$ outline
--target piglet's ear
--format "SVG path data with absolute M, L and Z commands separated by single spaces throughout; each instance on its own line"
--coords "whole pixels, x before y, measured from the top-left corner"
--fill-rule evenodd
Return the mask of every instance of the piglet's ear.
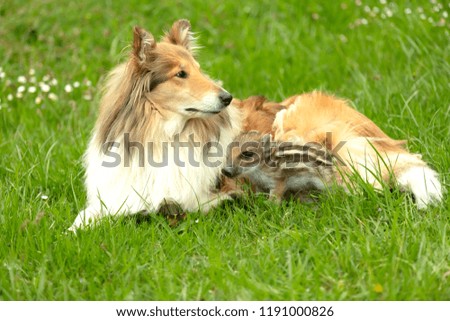
M 271 134 L 265 134 L 261 139 L 261 141 L 263 144 L 268 143 L 270 143 L 272 139 L 272 138 Z
M 191 26 L 189 20 L 182 19 L 175 22 L 172 26 L 170 30 L 165 36 L 163 40 L 173 44 L 182 46 L 192 53 L 197 49 L 198 49 L 194 35 L 191 30 Z
M 152 34 L 141 28 L 137 26 L 135 26 L 133 31 L 134 35 L 133 44 L 133 53 L 139 63 L 144 63 L 147 59 L 151 51 L 156 47 L 156 43 Z

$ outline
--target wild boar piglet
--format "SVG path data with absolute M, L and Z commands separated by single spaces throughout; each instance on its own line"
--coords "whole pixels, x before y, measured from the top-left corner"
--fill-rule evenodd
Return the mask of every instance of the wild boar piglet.
M 226 166 L 222 169 L 222 173 L 229 178 L 244 178 L 248 180 L 256 192 L 269 193 L 270 196 L 279 200 L 294 196 L 304 200 L 312 193 L 325 190 L 333 181 L 336 173 L 332 155 L 327 152 L 326 148 L 316 143 L 310 143 L 301 145 L 290 142 L 272 142 L 270 134 L 263 135 L 256 131 L 249 131 L 238 136 L 228 150 Z

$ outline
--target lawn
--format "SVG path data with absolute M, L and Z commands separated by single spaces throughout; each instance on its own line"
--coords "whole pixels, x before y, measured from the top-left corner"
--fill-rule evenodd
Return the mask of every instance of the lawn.
M 377 192 L 361 183 L 362 193 L 348 195 L 338 190 L 311 204 L 288 202 L 277 205 L 260 196 L 251 195 L 234 203 L 227 203 L 206 215 L 191 213 L 178 226 L 171 226 L 164 218 L 154 215 L 147 219 L 127 218 L 104 222 L 94 229 L 80 232 L 77 236 L 65 232 L 85 204 L 82 159 L 96 116 L 102 79 L 111 68 L 126 58 L 132 39 L 132 26 L 141 25 L 158 37 L 178 18 L 189 18 L 203 48 L 197 55 L 203 69 L 213 77 L 222 80 L 226 89 L 239 99 L 260 93 L 273 100 L 280 100 L 294 94 L 319 89 L 351 100 L 356 108 L 371 118 L 393 138 L 408 139 L 410 151 L 420 153 L 439 172 L 447 190 L 450 182 L 450 16 L 450 5 L 444 1 L 333 1 L 122 1 L 89 0 L 64 2 L 53 0 L 28 1 L 8 0 L 0 3 L 0 299 L 5 300 L 450 300 L 450 199 L 446 196 L 440 206 L 418 212 L 409 196 L 394 190 Z

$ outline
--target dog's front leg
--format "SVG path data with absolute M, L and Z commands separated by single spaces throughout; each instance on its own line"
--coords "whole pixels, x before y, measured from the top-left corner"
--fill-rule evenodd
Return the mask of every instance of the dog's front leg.
M 94 209 L 93 207 L 87 207 L 87 208 L 81 211 L 77 216 L 71 227 L 68 230 L 75 233 L 79 229 L 85 228 L 93 225 L 103 217 L 105 216 L 105 213 L 101 210 Z

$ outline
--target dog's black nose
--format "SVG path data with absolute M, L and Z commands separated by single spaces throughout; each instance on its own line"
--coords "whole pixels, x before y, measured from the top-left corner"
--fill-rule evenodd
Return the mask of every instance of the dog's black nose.
M 234 177 L 233 176 L 233 173 L 231 168 L 227 167 L 226 167 L 222 169 L 222 174 L 230 178 Z
M 223 91 L 219 94 L 219 98 L 223 105 L 223 107 L 224 107 L 228 106 L 231 102 L 233 98 L 231 94 L 225 91 Z

